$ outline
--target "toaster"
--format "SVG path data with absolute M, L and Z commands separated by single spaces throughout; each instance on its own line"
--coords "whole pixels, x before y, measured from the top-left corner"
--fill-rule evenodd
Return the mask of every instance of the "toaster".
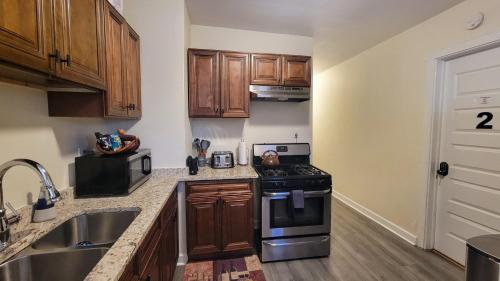
M 232 168 L 234 167 L 234 156 L 233 152 L 229 151 L 217 151 L 212 153 L 211 163 L 211 167 L 215 169 L 219 169 Z

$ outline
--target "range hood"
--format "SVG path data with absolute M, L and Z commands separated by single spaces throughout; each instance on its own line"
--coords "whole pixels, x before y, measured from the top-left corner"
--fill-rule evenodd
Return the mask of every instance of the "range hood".
M 306 101 L 310 99 L 310 87 L 298 87 L 276 86 L 270 86 L 250 85 L 251 100 L 264 101 L 291 102 L 301 102 Z

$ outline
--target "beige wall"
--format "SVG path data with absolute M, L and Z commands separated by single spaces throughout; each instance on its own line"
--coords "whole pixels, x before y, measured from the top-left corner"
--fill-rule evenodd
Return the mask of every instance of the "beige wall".
M 27 158 L 40 162 L 49 172 L 58 188 L 64 189 L 74 182 L 74 169 L 72 164 L 78 152 L 78 148 L 85 149 L 89 147 L 93 132 L 109 130 L 115 127 L 102 119 L 64 118 L 48 118 L 48 110 L 46 92 L 41 90 L 28 88 L 10 84 L 0 83 L 0 164 L 15 158 Z M 26 205 L 28 193 L 33 193 L 34 198 L 37 198 L 40 185 L 38 177 L 26 167 L 15 167 L 5 175 L 4 190 L 5 200 L 11 202 L 15 207 Z
M 250 119 L 191 119 L 192 135 L 196 137 L 201 137 L 211 139 L 213 145 L 210 151 L 217 150 L 236 150 L 240 139 L 244 138 L 249 146 L 254 143 L 265 142 L 295 142 L 294 133 L 298 133 L 300 142 L 311 142 L 311 131 L 310 102 L 296 103 L 251 102 Z M 312 38 L 308 37 L 241 30 L 195 25 L 191 25 L 191 47 L 248 52 L 260 52 L 305 55 L 312 55 Z
M 185 167 L 186 148 L 189 128 L 186 127 L 187 111 L 187 99 L 186 84 L 187 74 L 185 70 L 186 64 L 186 49 L 189 41 L 187 36 L 189 21 L 184 1 L 180 0 L 154 0 L 146 1 L 124 0 L 124 14 L 127 20 L 141 36 L 141 59 L 143 116 L 140 122 L 131 128 L 131 133 L 139 135 L 144 142 L 144 146 L 153 148 L 153 163 L 155 167 Z
M 187 97 L 185 90 L 186 81 L 185 68 L 185 50 L 189 43 L 189 20 L 182 0 L 151 0 L 146 2 L 126 0 L 124 4 L 124 15 L 141 37 L 141 54 L 143 117 L 141 121 L 117 121 L 94 118 L 90 119 L 80 118 L 48 118 L 47 103 L 45 91 L 0 83 L 0 164 L 14 158 L 28 158 L 38 161 L 46 166 L 58 187 L 62 189 L 74 184 L 74 173 L 73 164 L 79 148 L 85 149 L 93 145 L 93 132 L 98 131 L 112 131 L 119 127 L 130 129 L 130 133 L 140 135 L 144 147 L 153 148 L 153 166 L 158 167 L 183 167 L 191 137 L 188 122 L 186 105 Z M 27 203 L 26 197 L 29 192 L 33 192 L 36 199 L 39 188 L 38 178 L 25 168 L 16 168 L 7 174 L 5 185 L 5 200 L 13 202 L 14 206 L 19 207 Z
M 500 31 L 500 2 L 493 0 L 469 0 L 340 64 L 314 74 L 315 84 L 313 114 L 314 163 L 333 173 L 335 190 L 421 238 L 423 227 L 422 215 L 424 210 L 430 140 L 431 96 L 432 75 L 431 58 L 440 52 L 481 36 Z M 487 16 L 484 25 L 474 32 L 464 29 L 466 19 L 480 10 Z M 326 54 L 314 52 L 314 60 L 321 60 Z

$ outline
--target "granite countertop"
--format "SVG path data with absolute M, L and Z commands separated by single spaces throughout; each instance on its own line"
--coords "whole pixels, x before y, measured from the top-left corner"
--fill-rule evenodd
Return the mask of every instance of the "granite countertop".
M 100 281 L 107 281 L 118 280 L 125 268 L 130 262 L 147 233 L 163 208 L 167 200 L 179 182 L 192 181 L 240 179 L 259 178 L 252 166 L 238 166 L 232 169 L 223 169 L 217 170 L 205 167 L 200 169 L 198 175 L 190 176 L 186 168 L 176 169 L 158 169 L 153 171 L 152 178 L 128 196 L 118 197 L 86 199 L 72 199 L 72 189 L 68 189 L 62 192 L 63 200 L 56 205 L 58 217 L 51 221 L 40 223 L 30 223 L 30 208 L 25 208 L 19 212 L 24 216 L 20 223 L 12 226 L 11 230 L 14 243 L 0 253 L 0 263 L 10 258 L 65 221 L 80 214 L 104 211 L 127 210 L 140 208 L 141 212 L 127 229 L 89 274 L 85 280 Z

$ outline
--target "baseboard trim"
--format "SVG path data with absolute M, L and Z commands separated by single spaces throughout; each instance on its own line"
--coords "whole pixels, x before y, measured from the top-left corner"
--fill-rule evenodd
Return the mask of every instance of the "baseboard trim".
M 332 196 L 366 217 L 370 219 L 401 238 L 412 245 L 416 246 L 417 242 L 417 237 L 394 223 L 365 207 L 356 202 L 344 195 L 333 190 Z
M 188 261 L 188 257 L 185 255 L 180 254 L 177 262 L 177 266 L 182 266 L 186 265 Z

